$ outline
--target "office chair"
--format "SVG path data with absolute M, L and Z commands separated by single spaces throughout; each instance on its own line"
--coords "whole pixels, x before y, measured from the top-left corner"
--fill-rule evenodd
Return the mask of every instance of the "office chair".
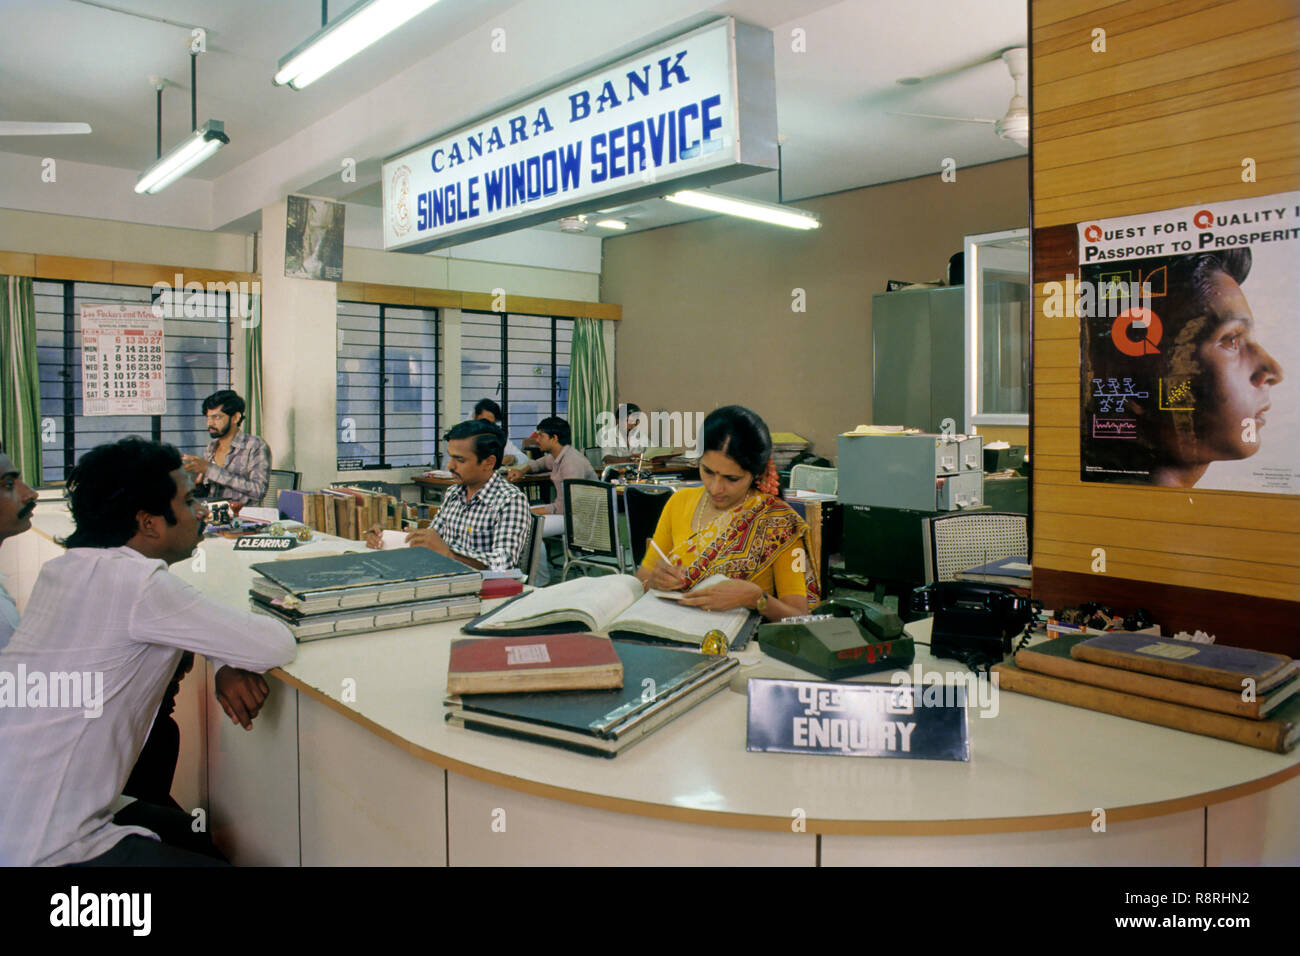
M 802 500 L 793 497 L 785 502 L 802 518 L 809 524 L 809 537 L 813 552 L 807 556 L 811 568 L 819 591 L 825 598 L 829 589 L 828 584 L 824 583 L 822 571 L 822 552 L 825 547 L 822 537 L 822 529 L 825 521 L 824 506 L 833 503 L 829 502 Z M 816 510 L 822 516 L 814 520 L 809 514 L 809 510 L 816 504 Z M 828 567 L 826 577 L 831 573 Z
M 525 584 L 533 584 L 539 562 L 539 554 L 545 556 L 545 550 L 541 530 L 545 516 L 536 514 L 530 514 L 530 521 L 525 532 L 518 560 L 518 566 L 525 575 Z
M 836 495 L 838 486 L 838 468 L 819 467 L 805 464 L 797 464 L 791 469 L 789 486 L 791 490 L 803 490 L 832 495 Z
M 925 572 L 925 584 L 953 580 L 957 573 L 1001 558 L 1028 555 L 1027 515 L 986 511 L 971 512 L 958 512 L 926 520 L 923 527 Z
M 300 489 L 301 473 L 295 471 L 271 469 L 268 473 L 268 488 L 259 503 L 259 507 L 270 508 L 278 508 L 278 495 L 281 490 L 296 490 Z
M 566 581 L 570 567 L 581 566 L 611 570 L 615 573 L 624 573 L 624 553 L 617 529 L 616 488 L 610 483 L 584 479 L 568 479 L 563 482 L 565 518 L 564 548 L 565 560 L 560 581 Z
M 631 549 L 634 568 L 640 567 L 647 549 L 646 540 L 653 536 L 661 514 L 674 490 L 664 486 L 630 484 L 624 487 L 624 505 L 628 521 Z

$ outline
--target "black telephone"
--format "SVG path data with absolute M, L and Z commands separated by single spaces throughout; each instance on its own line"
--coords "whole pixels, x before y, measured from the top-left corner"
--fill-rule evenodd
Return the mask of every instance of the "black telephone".
M 913 613 L 933 613 L 930 652 L 935 657 L 959 660 L 974 668 L 1000 662 L 1011 650 L 1011 641 L 1023 632 L 1033 615 L 1030 601 L 1001 586 L 957 581 L 935 583 L 913 590 L 910 603 Z

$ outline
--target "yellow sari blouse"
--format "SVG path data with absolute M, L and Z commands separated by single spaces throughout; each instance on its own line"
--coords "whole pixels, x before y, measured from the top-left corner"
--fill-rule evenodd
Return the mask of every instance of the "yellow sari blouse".
M 819 596 L 807 536 L 808 526 L 790 506 L 780 499 L 753 490 L 738 506 L 706 523 L 701 520 L 707 494 L 702 486 L 675 491 L 662 511 L 653 539 L 662 551 L 683 567 L 690 587 L 715 573 L 752 581 L 777 598 L 792 596 L 808 597 L 812 603 Z M 660 559 L 652 547 L 647 551 L 642 567 L 651 570 Z

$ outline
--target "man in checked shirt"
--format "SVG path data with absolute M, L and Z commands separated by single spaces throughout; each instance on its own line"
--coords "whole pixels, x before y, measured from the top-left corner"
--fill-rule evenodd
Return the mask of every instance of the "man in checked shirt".
M 239 432 L 245 409 L 244 400 L 232 390 L 220 390 L 207 397 L 202 404 L 210 440 L 202 457 L 182 455 L 184 470 L 192 474 L 199 491 L 204 497 L 222 499 L 244 504 L 259 505 L 268 488 L 271 454 L 267 443 L 260 437 Z
M 458 483 L 445 496 L 432 525 L 428 528 L 411 530 L 407 535 L 407 545 L 427 547 L 478 569 L 503 570 L 519 567 L 524 537 L 532 517 L 524 494 L 496 471 L 503 453 L 506 437 L 497 426 L 484 420 L 471 420 L 456 425 L 444 435 L 448 442 L 449 468 Z M 377 523 L 367 533 L 367 545 L 372 548 L 382 548 L 382 528 Z

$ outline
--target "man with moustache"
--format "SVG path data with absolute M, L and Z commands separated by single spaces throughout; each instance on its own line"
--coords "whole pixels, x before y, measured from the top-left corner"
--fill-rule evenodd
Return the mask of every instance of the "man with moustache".
M 94 674 L 101 689 L 95 714 L 65 707 L 0 707 L 0 865 L 209 865 L 221 859 L 206 833 L 193 833 L 191 816 L 180 809 L 135 802 L 114 816 L 113 808 L 150 730 L 166 688 L 184 651 L 201 653 L 215 664 L 218 699 L 229 715 L 248 726 L 267 695 L 260 673 L 293 660 L 297 646 L 287 627 L 270 617 L 221 605 L 169 572 L 167 566 L 189 558 L 201 540 L 206 511 L 174 446 L 129 437 L 88 451 L 69 475 L 68 494 L 75 530 L 63 543 L 67 552 L 43 565 L 21 623 L 0 658 L 0 673 Z
M 0 545 L 7 538 L 25 532 L 30 528 L 32 515 L 38 498 L 37 493 L 22 481 L 18 468 L 8 456 L 0 451 Z M 0 651 L 6 646 L 19 621 L 19 615 L 13 599 L 4 586 L 4 576 L 0 574 Z
M 505 570 L 520 567 L 524 536 L 532 519 L 527 500 L 521 491 L 496 472 L 505 444 L 504 434 L 497 426 L 485 420 L 478 419 L 459 423 L 447 432 L 449 467 L 458 484 L 446 494 L 431 527 L 409 531 L 407 545 L 427 547 L 477 569 Z M 382 527 L 376 523 L 367 533 L 367 546 L 382 549 Z
M 220 390 L 207 397 L 202 404 L 210 440 L 202 457 L 183 455 L 184 470 L 192 474 L 204 497 L 231 501 L 240 504 L 259 504 L 268 489 L 271 453 L 266 441 L 257 436 L 241 433 L 240 426 L 244 418 L 245 402 L 238 394 L 230 390 Z

